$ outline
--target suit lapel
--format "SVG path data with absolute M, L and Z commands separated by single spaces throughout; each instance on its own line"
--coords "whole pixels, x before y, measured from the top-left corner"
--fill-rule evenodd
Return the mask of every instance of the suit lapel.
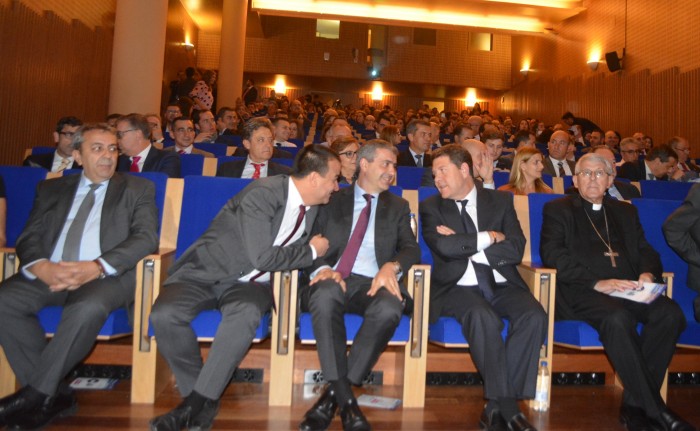
M 115 209 L 119 203 L 119 201 L 126 184 L 124 177 L 120 174 L 115 172 L 111 179 L 110 179 L 103 204 L 100 222 L 100 244 L 105 244 L 105 238 L 111 226 L 116 224 L 113 220 L 115 213 Z
M 375 237 L 374 241 L 375 247 L 375 257 L 378 263 L 380 262 L 380 256 L 379 249 L 387 244 L 381 239 L 385 237 L 384 232 L 387 232 L 390 227 L 389 224 L 394 224 L 398 222 L 398 220 L 393 220 L 387 213 L 389 210 L 388 200 L 390 191 L 386 191 L 378 194 L 377 210 L 376 208 L 374 231 Z
M 151 146 L 142 167 L 142 172 L 144 172 L 152 170 L 156 163 L 158 156 L 158 151 L 155 147 Z
M 463 221 L 459 210 L 454 200 L 448 199 L 444 199 L 440 198 L 440 202 L 441 212 L 445 220 L 445 224 L 451 228 L 457 233 L 466 233 Z

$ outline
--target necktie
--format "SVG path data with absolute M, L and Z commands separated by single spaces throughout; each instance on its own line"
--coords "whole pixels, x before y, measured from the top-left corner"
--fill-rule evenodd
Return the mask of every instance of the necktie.
M 259 179 L 261 174 L 261 168 L 266 164 L 262 163 L 252 163 L 253 166 L 255 170 L 252 176 L 252 179 Z
M 656 178 L 654 174 L 653 173 L 649 173 L 648 176 L 648 180 L 655 180 Z
M 133 157 L 132 158 L 132 162 L 130 168 L 130 172 L 140 172 L 139 166 L 138 163 L 140 161 L 141 157 L 139 156 L 135 156 Z
M 615 186 L 616 185 L 612 185 L 607 191 L 609 196 L 617 200 L 624 200 L 624 199 L 619 191 Z
M 186 154 L 185 150 L 178 150 L 178 153 L 181 155 Z
M 565 175 L 563 162 L 558 162 L 558 177 L 562 177 Z
M 486 300 L 490 300 L 494 297 L 493 288 L 496 284 L 492 269 L 488 265 L 477 263 L 471 260 L 476 276 L 478 285 Z M 468 200 L 466 199 L 461 201 L 457 201 L 461 204 L 461 216 L 465 229 L 468 234 L 474 234 L 478 233 L 477 229 L 473 221 L 467 212 L 466 207 Z
M 85 226 L 88 217 L 94 205 L 95 199 L 95 190 L 101 186 L 101 184 L 90 184 L 90 189 L 83 200 L 76 214 L 74 219 L 69 228 L 66 237 L 62 257 L 62 261 L 78 261 L 80 257 L 80 247 Z
M 66 169 L 67 169 L 70 163 L 70 160 L 66 158 L 62 158 L 61 163 L 58 168 L 56 172 L 62 172 Z
M 304 205 L 299 205 L 299 213 L 294 227 L 292 231 L 284 240 L 279 247 L 284 247 L 288 243 L 298 230 L 302 223 L 305 216 L 306 208 Z M 250 281 L 255 281 L 266 272 L 262 271 L 250 278 Z
M 280 142 L 276 142 L 275 144 L 278 148 L 281 147 L 282 147 L 282 143 Z
M 417 155 L 415 156 L 416 160 L 416 166 L 419 167 L 423 167 L 423 160 L 422 162 L 423 155 Z
M 680 163 L 681 168 L 683 172 L 689 172 L 689 167 L 684 163 Z
M 355 227 L 346 247 L 340 259 L 336 269 L 341 275 L 343 278 L 347 278 L 351 272 L 368 226 L 370 217 L 371 209 L 372 195 L 368 194 L 363 195 L 367 202 L 366 206 L 362 210 L 356 223 Z

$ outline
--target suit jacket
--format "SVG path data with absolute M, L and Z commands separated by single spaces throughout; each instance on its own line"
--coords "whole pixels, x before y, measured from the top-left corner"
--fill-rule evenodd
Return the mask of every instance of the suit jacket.
M 223 163 L 218 167 L 216 176 L 223 177 L 228 177 L 241 178 L 247 160 L 234 160 L 234 161 Z M 290 174 L 292 169 L 284 165 L 269 161 L 268 162 L 267 177 L 283 174 Z
M 152 182 L 135 176 L 116 173 L 111 179 L 107 188 L 100 222 L 100 245 L 102 252 L 101 258 L 117 271 L 116 275 L 125 288 L 133 290 L 135 286 L 135 265 L 145 256 L 155 251 L 158 246 L 157 228 L 158 224 L 157 211 L 155 203 L 155 188 Z M 33 208 L 26 226 L 18 239 L 16 249 L 21 262 L 27 263 L 40 259 L 50 259 L 71 207 L 81 176 L 77 174 L 43 181 L 39 184 Z
M 670 247 L 682 258 L 688 263 L 688 270 L 687 281 L 688 287 L 700 292 L 700 184 L 695 184 L 690 190 L 683 204 L 670 215 L 664 223 L 662 228 L 666 239 Z
M 192 154 L 197 154 L 206 157 L 214 158 L 215 156 L 214 154 L 209 152 L 192 147 L 191 155 Z M 177 151 L 176 146 L 171 146 L 163 149 L 163 151 L 176 152 L 177 154 Z
M 433 269 L 431 283 L 430 319 L 434 322 L 442 313 L 445 295 L 459 280 L 464 274 L 469 264 L 468 258 L 477 253 L 477 235 L 466 233 L 459 209 L 454 200 L 444 199 L 438 193 L 420 203 L 420 217 L 423 238 L 430 249 L 433 257 Z M 517 265 L 521 262 L 526 241 L 515 212 L 512 195 L 508 193 L 481 188 L 477 188 L 477 215 L 479 232 L 492 230 L 504 233 L 506 239 L 485 249 L 484 252 L 491 267 L 499 272 L 509 283 L 527 290 L 528 288 L 517 270 Z M 439 225 L 447 226 L 457 232 L 453 235 L 441 235 L 436 231 Z
M 590 224 L 583 207 L 584 203 L 580 195 L 570 195 L 547 203 L 544 207 L 540 251 L 544 265 L 557 270 L 557 318 L 576 319 L 568 305 L 576 301 L 578 291 L 592 289 L 601 278 L 596 270 L 596 258 L 591 251 L 594 244 L 590 243 L 588 231 Z M 611 229 L 619 233 L 624 243 L 618 259 L 625 258 L 637 275 L 646 272 L 652 273 L 657 280 L 661 278 L 662 268 L 659 255 L 646 240 L 636 209 L 633 205 L 605 197 L 603 203 Z
M 640 160 L 636 163 L 630 162 L 626 162 L 618 168 L 617 177 L 629 179 L 631 181 L 637 181 L 648 180 L 646 173 L 646 166 L 644 160 Z M 668 177 L 666 175 L 662 177 L 656 177 L 656 180 L 661 181 L 667 181 Z
M 151 146 L 143 165 L 142 172 L 161 172 L 166 174 L 171 178 L 179 178 L 181 175 L 180 167 L 181 163 L 177 153 L 170 151 L 161 150 Z M 130 158 L 124 154 L 119 156 L 117 171 L 124 172 L 129 172 L 131 164 Z
M 50 171 L 52 168 L 55 151 L 54 152 L 42 154 L 31 155 L 26 158 L 23 163 L 23 166 L 40 167 L 44 168 Z M 81 167 L 75 160 L 72 165 L 66 169 L 82 169 L 82 165 Z
M 414 158 L 409 149 L 399 152 L 397 158 L 397 166 L 410 166 L 415 167 L 417 166 Z M 432 167 L 432 155 L 425 153 L 423 159 L 423 167 Z
M 193 243 L 174 264 L 169 271 L 170 277 L 166 280 L 166 284 L 181 282 L 205 285 L 221 284 L 225 286 L 230 285 L 255 269 L 263 271 L 274 271 L 308 267 L 313 261 L 311 248 L 308 244 L 312 227 L 318 211 L 315 205 L 306 212 L 304 233 L 298 240 L 284 247 L 272 246 L 282 223 L 287 199 L 290 177 L 284 174 L 272 177 L 263 178 L 253 182 L 227 202 L 202 236 Z
M 550 176 L 556 177 L 556 171 L 550 157 L 548 157 L 548 156 L 544 158 L 544 169 L 542 173 L 545 174 L 552 175 Z M 567 164 L 568 164 L 573 174 L 575 171 L 575 162 L 574 162 L 567 160 Z
M 614 180 L 614 185 L 621 195 L 622 195 L 623 199 L 628 200 L 642 197 L 638 189 L 634 185 L 621 181 Z M 574 186 L 570 186 L 572 187 L 567 188 L 565 192 L 567 194 L 574 194 L 578 195 L 578 189 Z M 608 192 L 605 194 L 609 196 Z
M 420 262 L 420 250 L 410 226 L 410 209 L 407 201 L 386 190 L 379 194 L 376 209 L 374 234 L 375 238 L 375 256 L 379 268 L 386 263 L 392 261 L 398 261 L 405 274 L 411 266 Z M 354 204 L 354 186 L 343 188 L 333 194 L 329 203 L 321 208 L 313 230 L 313 234 L 322 233 L 329 241 L 330 247 L 325 255 L 314 260 L 308 269 L 309 274 L 324 265 L 333 267 L 340 259 L 350 239 L 353 220 Z M 402 286 L 403 298 L 409 298 L 408 294 Z

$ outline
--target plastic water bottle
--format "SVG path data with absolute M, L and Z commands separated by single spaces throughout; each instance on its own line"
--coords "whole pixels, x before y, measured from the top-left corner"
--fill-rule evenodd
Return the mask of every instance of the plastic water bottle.
M 410 213 L 410 226 L 413 233 L 414 237 L 417 237 L 417 225 L 416 218 L 414 213 Z
M 541 361 L 538 370 L 535 399 L 534 402 L 534 410 L 543 412 L 548 410 L 549 406 L 549 391 L 550 373 L 546 361 Z

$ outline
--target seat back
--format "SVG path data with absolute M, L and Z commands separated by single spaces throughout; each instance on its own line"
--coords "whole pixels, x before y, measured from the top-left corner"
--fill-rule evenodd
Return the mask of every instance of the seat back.
M 494 172 L 493 173 L 493 178 L 495 187 L 498 188 L 509 182 L 510 174 L 510 172 L 506 171 L 496 171 Z
M 420 167 L 402 166 L 397 166 L 397 172 L 396 181 L 397 185 L 405 189 L 416 190 L 421 186 L 421 181 L 425 172 L 425 168 Z
M 643 180 L 640 182 L 641 192 L 641 196 L 646 199 L 655 199 L 664 200 L 683 201 L 692 187 L 696 183 L 690 182 L 651 181 Z
M 7 247 L 14 247 L 17 239 L 24 228 L 32 209 L 38 183 L 46 178 L 48 171 L 42 168 L 9 166 L 0 166 L 0 175 L 5 183 L 7 207 L 6 229 Z
M 176 258 L 182 255 L 193 242 L 202 235 L 227 201 L 247 186 L 252 180 L 248 179 L 213 177 L 188 176 L 184 180 L 184 189 L 182 203 L 181 221 L 178 233 Z
M 182 177 L 194 175 L 202 175 L 203 173 L 204 161 L 205 157 L 200 154 L 180 154 L 181 168 L 181 173 Z
M 421 220 L 419 218 L 417 221 L 417 237 L 421 252 L 421 263 L 431 265 L 433 264 L 433 261 L 431 252 L 424 240 L 422 234 Z M 418 190 L 418 198 L 419 202 L 423 202 L 426 199 L 438 193 L 438 190 L 434 187 L 420 187 Z
M 213 154 L 217 157 L 222 157 L 227 156 L 228 145 L 220 143 L 195 143 L 194 146 L 198 149 L 209 152 Z
M 554 194 L 532 193 L 528 195 L 529 222 L 530 228 L 529 236 L 530 242 L 530 246 L 531 264 L 540 265 L 542 264 L 540 253 L 540 237 L 543 221 L 543 208 L 546 203 L 550 201 L 564 196 L 565 195 Z

